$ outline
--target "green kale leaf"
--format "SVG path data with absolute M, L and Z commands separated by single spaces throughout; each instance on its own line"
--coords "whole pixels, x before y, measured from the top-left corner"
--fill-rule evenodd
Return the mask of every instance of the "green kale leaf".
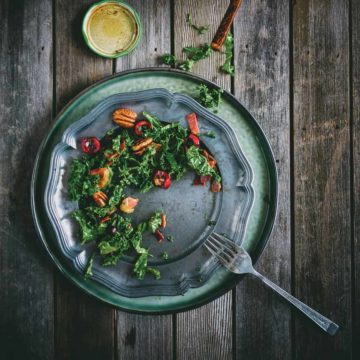
M 209 175 L 213 177 L 215 181 L 220 182 L 221 182 L 221 178 L 218 172 L 210 166 L 207 159 L 201 154 L 199 149 L 195 146 L 191 146 L 188 150 L 186 154 L 188 162 L 189 167 L 193 169 L 197 175 Z
M 161 225 L 162 221 L 161 219 L 162 213 L 163 212 L 157 211 L 151 217 L 148 222 L 148 229 L 153 233 L 155 233 L 157 229 L 159 229 Z
M 161 56 L 160 59 L 163 64 L 170 65 L 175 65 L 176 63 L 176 57 L 174 55 L 170 54 L 165 54 Z
M 190 27 L 191 26 L 193 29 L 197 30 L 198 34 L 201 35 L 205 33 L 209 30 L 209 25 L 198 26 L 193 23 L 192 17 L 190 13 L 188 13 L 186 17 L 186 21 Z
M 217 109 L 219 105 L 221 102 L 221 96 L 223 92 L 223 90 L 222 89 L 208 88 L 205 84 L 201 84 L 199 87 L 199 95 L 198 102 L 202 105 L 207 108 L 210 108 Z
M 235 73 L 235 69 L 233 65 L 232 64 L 234 41 L 233 37 L 231 33 L 228 33 L 224 43 L 225 49 L 225 54 L 226 56 L 224 64 L 219 68 L 224 72 L 227 73 L 234 77 Z
M 70 177 L 68 183 L 68 189 L 70 197 L 73 201 L 78 201 L 84 196 L 90 196 L 98 190 L 98 183 L 99 177 L 88 175 L 91 168 L 91 162 L 88 158 L 84 157 L 79 159 L 74 159 L 72 163 L 70 173 Z

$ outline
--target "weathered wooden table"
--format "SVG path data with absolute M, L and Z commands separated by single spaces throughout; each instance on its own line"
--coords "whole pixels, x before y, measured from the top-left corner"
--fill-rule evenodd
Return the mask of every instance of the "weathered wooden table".
M 131 55 L 115 61 L 98 58 L 86 48 L 80 30 L 83 13 L 93 1 L 77 0 L 2 0 L 0 4 L 0 83 L 1 153 L 0 312 L 0 359 L 266 359 L 360 359 L 360 221 L 360 111 L 360 0 L 296 0 L 291 4 L 285 0 L 244 0 L 234 24 L 236 77 L 221 75 L 217 70 L 225 55 L 217 54 L 195 66 L 193 71 L 233 92 L 257 118 L 268 137 L 273 148 L 279 173 L 279 205 L 277 221 L 269 243 L 258 265 L 260 271 L 310 305 L 338 323 L 342 328 L 336 336 L 330 338 L 280 300 L 269 290 L 252 278 L 246 278 L 237 288 L 210 304 L 189 312 L 163 316 L 143 316 L 124 313 L 84 295 L 61 276 L 38 246 L 30 211 L 29 190 L 31 173 L 36 151 L 57 112 L 82 89 L 107 75 L 127 69 L 158 65 L 158 55 L 168 52 L 180 54 L 183 46 L 210 40 L 227 6 L 227 1 L 183 0 L 128 0 L 140 13 L 144 31 L 140 45 Z M 185 23 L 187 12 L 200 24 L 211 24 L 211 33 L 200 36 Z

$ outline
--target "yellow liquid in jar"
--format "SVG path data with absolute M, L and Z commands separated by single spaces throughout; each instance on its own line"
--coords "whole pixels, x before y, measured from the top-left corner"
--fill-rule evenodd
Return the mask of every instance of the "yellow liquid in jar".
M 136 39 L 138 31 L 138 27 L 133 15 L 125 8 L 119 4 L 114 3 L 110 3 L 98 7 L 92 14 L 88 22 L 88 36 L 91 43 L 99 51 L 110 55 L 121 52 L 129 48 Z

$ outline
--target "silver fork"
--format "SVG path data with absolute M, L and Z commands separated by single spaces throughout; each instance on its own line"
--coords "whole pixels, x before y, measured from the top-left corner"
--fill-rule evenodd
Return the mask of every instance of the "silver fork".
M 207 250 L 212 254 L 218 258 L 222 265 L 232 272 L 238 274 L 252 274 L 260 279 L 272 289 L 304 314 L 326 332 L 331 335 L 333 335 L 338 331 L 339 326 L 313 309 L 303 303 L 259 273 L 254 269 L 250 255 L 244 249 L 225 237 L 216 233 L 212 233 L 204 244 Z

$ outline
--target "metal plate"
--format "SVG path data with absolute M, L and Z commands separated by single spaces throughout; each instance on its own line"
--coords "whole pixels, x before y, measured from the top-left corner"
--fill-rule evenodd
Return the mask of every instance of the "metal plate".
M 127 195 L 136 196 L 140 201 L 132 218 L 135 224 L 148 219 L 155 210 L 162 210 L 167 214 L 168 224 L 165 232 L 174 236 L 174 243 L 163 241 L 160 245 L 151 234 L 144 237 L 144 246 L 151 249 L 153 255 L 148 264 L 157 267 L 162 275 L 159 281 L 150 275 L 139 281 L 131 272 L 137 255 L 130 253 L 112 267 L 102 267 L 100 257 L 95 257 L 92 279 L 108 287 L 118 294 L 129 297 L 136 297 L 160 295 L 182 295 L 191 287 L 198 287 L 204 285 L 219 264 L 201 245 L 213 230 L 219 233 L 225 233 L 238 243 L 242 243 L 249 214 L 254 197 L 254 192 L 251 186 L 252 172 L 233 131 L 227 123 L 204 108 L 191 98 L 181 94 L 172 94 L 164 89 L 152 89 L 139 92 L 112 95 L 99 103 L 94 109 L 66 129 L 59 144 L 55 146 L 51 157 L 49 177 L 45 192 L 45 208 L 56 233 L 56 244 L 63 255 L 69 259 L 76 270 L 83 274 L 97 244 L 93 243 L 81 247 L 78 227 L 71 214 L 77 207 L 77 203 L 70 200 L 67 190 L 67 183 L 72 161 L 82 155 L 79 143 L 83 137 L 94 136 L 102 138 L 109 129 L 116 127 L 112 121 L 112 114 L 118 107 L 131 108 L 139 114 L 146 111 L 169 123 L 178 122 L 187 128 L 186 115 L 193 112 L 197 113 L 200 132 L 213 131 L 216 138 L 202 138 L 203 143 L 217 159 L 222 178 L 223 191 L 215 194 L 209 191 L 209 187 L 193 186 L 194 174 L 189 172 L 180 180 L 174 183 L 168 191 L 156 188 L 145 194 L 136 193 L 131 189 L 126 190 Z M 163 260 L 161 255 L 165 251 L 169 252 L 169 260 Z M 209 221 L 216 221 L 216 225 L 209 225 Z
M 73 268 L 72 262 L 64 257 L 56 244 L 57 236 L 46 212 L 44 201 L 45 190 L 50 169 L 51 155 L 56 145 L 60 142 L 65 130 L 70 126 L 88 113 L 102 101 L 112 95 L 127 92 L 135 92 L 156 87 L 164 88 L 173 93 L 179 93 L 186 94 L 195 99 L 198 95 L 198 87 L 200 83 L 204 83 L 211 87 L 217 87 L 216 85 L 195 75 L 172 69 L 149 68 L 127 71 L 105 79 L 88 88 L 71 101 L 58 116 L 53 127 L 40 146 L 34 169 L 31 190 L 32 211 L 35 223 L 41 242 L 56 265 L 62 273 L 82 290 L 106 302 L 128 311 L 146 313 L 166 313 L 190 309 L 206 303 L 223 294 L 235 285 L 241 279 L 222 268 L 218 268 L 204 285 L 196 288 L 191 288 L 184 295 L 170 296 L 150 296 L 131 298 L 120 295 L 107 287 L 95 281 L 85 281 L 82 275 Z M 249 162 L 254 174 L 252 184 L 256 196 L 251 210 L 243 241 L 243 245 L 255 262 L 260 255 L 266 244 L 273 225 L 276 212 L 277 200 L 277 177 L 274 159 L 268 143 L 261 129 L 249 112 L 230 94 L 225 91 L 223 95 L 223 101 L 219 107 L 219 116 L 233 128 L 240 143 L 243 152 Z

